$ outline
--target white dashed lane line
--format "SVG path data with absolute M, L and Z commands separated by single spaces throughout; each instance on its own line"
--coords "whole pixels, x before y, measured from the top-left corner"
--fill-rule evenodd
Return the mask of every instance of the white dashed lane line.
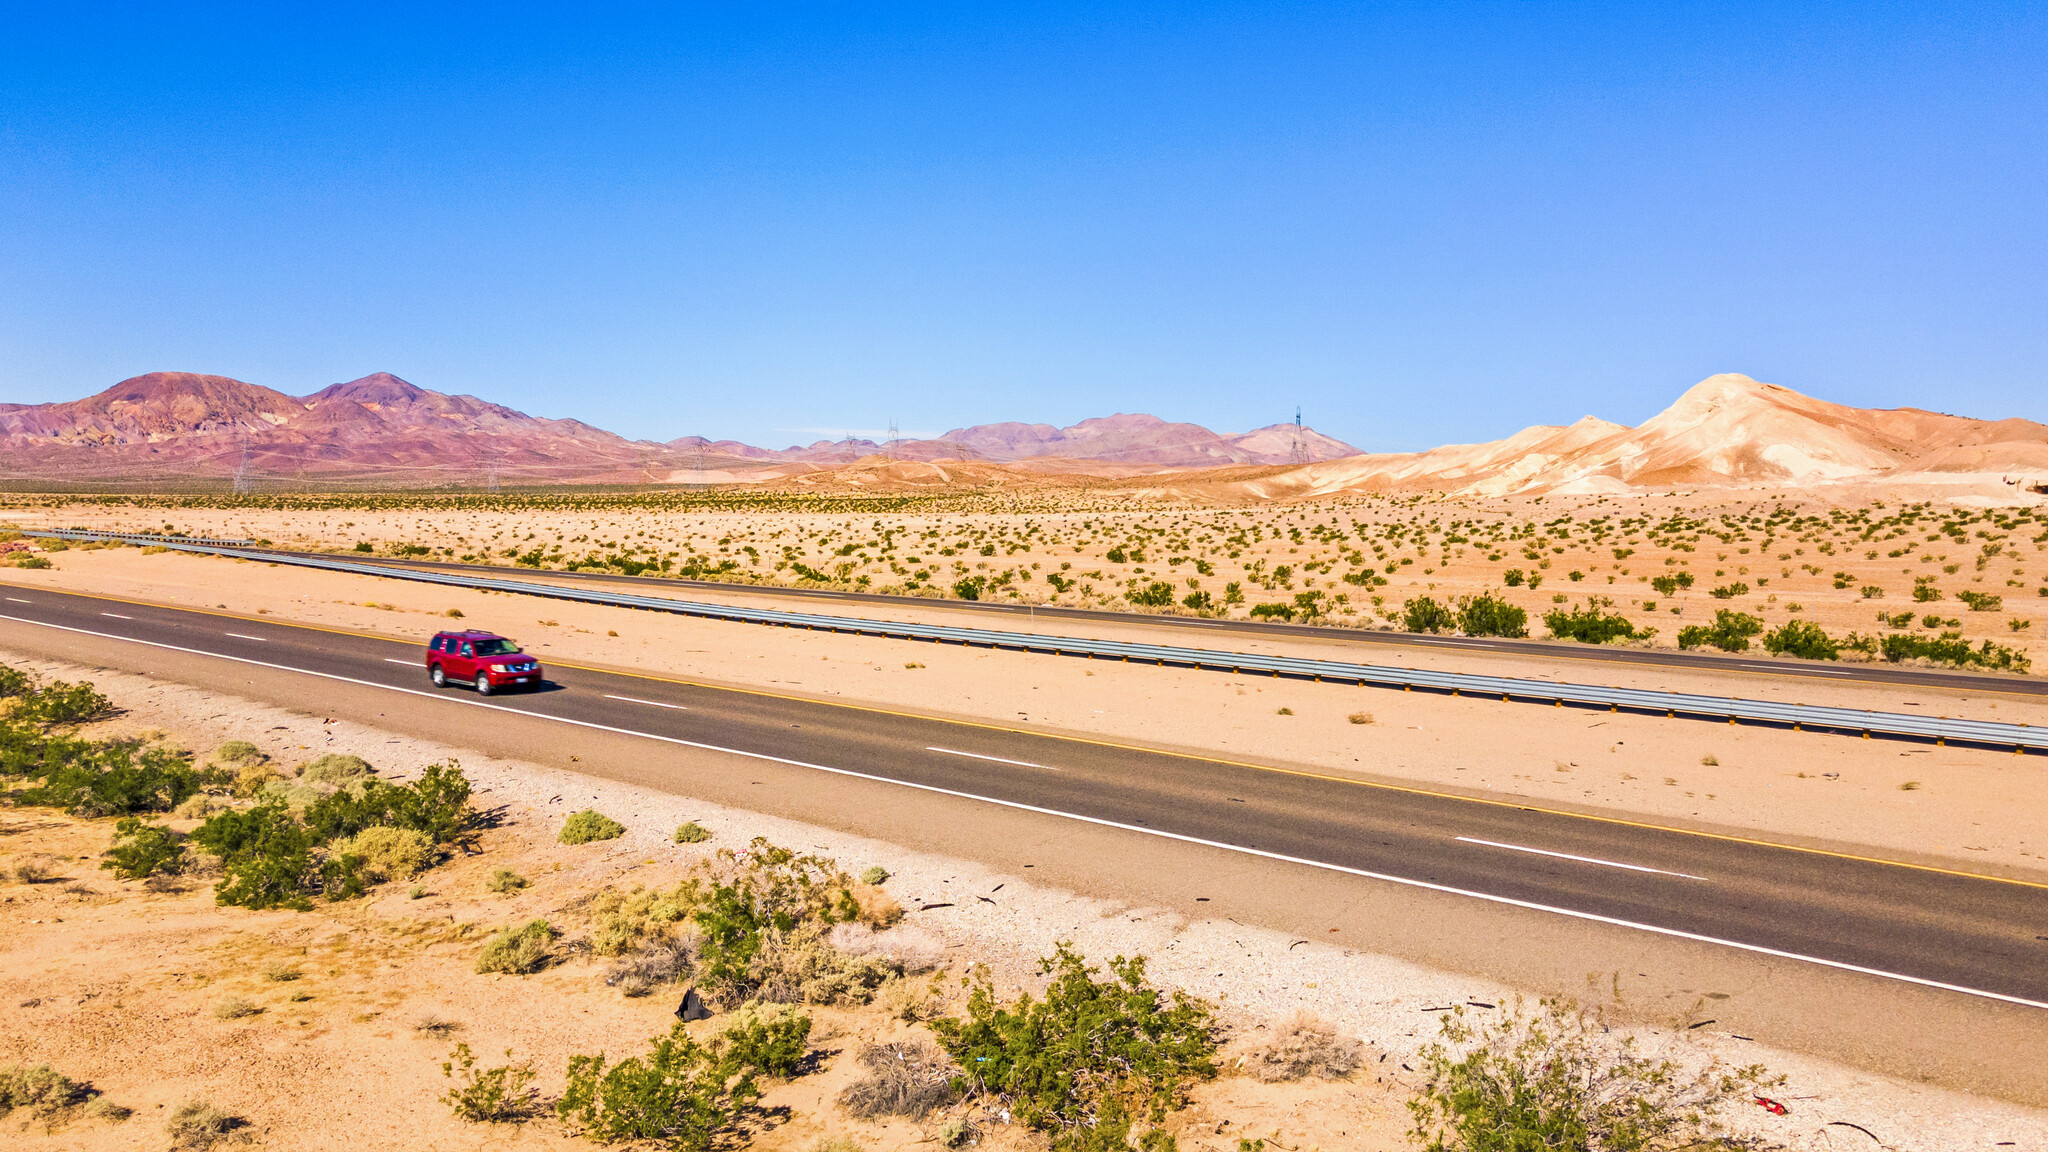
M 108 612 L 103 612 L 99 614 L 106 617 L 124 620 L 132 620 L 132 617 Z
M 31 601 L 22 599 L 9 596 L 9 597 L 4 598 L 10 602 L 28 604 L 33 602 Z
M 1059 768 L 1040 764 L 949 749 L 928 745 L 926 750 L 958 756 L 994 762 L 1054 771 L 1064 771 Z
M 1690 874 L 1679 873 L 1643 866 L 1569 854 L 1516 845 L 1460 836 L 1457 841 L 1584 863 L 1619 868 L 1639 872 L 1702 880 L 1706 878 Z
M 267 638 L 243 634 L 231 633 L 225 633 L 223 634 L 230 637 L 261 642 L 269 642 Z
M 685 706 L 622 696 L 606 694 L 604 698 L 674 710 L 688 710 Z

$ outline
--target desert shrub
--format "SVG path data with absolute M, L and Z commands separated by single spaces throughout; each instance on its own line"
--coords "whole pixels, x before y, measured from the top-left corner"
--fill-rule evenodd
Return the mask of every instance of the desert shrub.
M 1590 597 L 1580 609 L 1570 611 L 1560 608 L 1544 613 L 1543 621 L 1553 637 L 1591 644 L 1609 643 L 1619 639 L 1637 639 L 1649 635 L 1652 630 L 1638 631 L 1627 618 L 1617 613 L 1609 614 L 1603 610 L 1612 606 L 1612 601 L 1602 597 Z
M 1437 602 L 1432 597 L 1424 596 L 1405 601 L 1402 617 L 1403 628 L 1410 632 L 1439 634 L 1453 631 L 1457 625 L 1456 615 L 1450 608 Z
M 45 853 L 38 853 L 17 861 L 13 867 L 13 873 L 16 879 L 22 883 L 33 884 L 45 882 L 58 874 L 59 861 L 55 856 Z
M 486 882 L 487 889 L 494 893 L 503 894 L 519 890 L 530 886 L 530 882 L 509 868 L 497 868 Z
M 29 674 L 11 666 L 0 665 L 0 699 L 12 699 L 26 695 L 33 689 L 35 682 Z
M 587 809 L 568 816 L 558 835 L 559 843 L 577 845 L 613 839 L 623 835 L 626 829 L 623 825 L 591 809 Z
M 45 725 L 68 725 L 85 723 L 111 715 L 114 711 L 111 702 L 88 683 L 73 684 L 62 681 L 56 681 L 25 694 L 17 708 L 17 714 Z
M 329 844 L 329 853 L 336 856 L 351 855 L 361 858 L 360 872 L 369 882 L 378 883 L 396 879 L 407 879 L 432 866 L 438 854 L 435 844 L 425 833 L 409 828 L 381 826 L 367 828 L 351 837 Z
M 1779 628 L 1763 635 L 1762 642 L 1766 650 L 1774 654 L 1788 654 L 1799 658 L 1831 660 L 1839 659 L 1842 643 L 1832 637 L 1821 627 L 1810 622 L 1789 621 Z
M 790 1006 L 754 1002 L 743 1005 L 728 1016 L 722 1028 L 711 1042 L 716 1051 L 740 1064 L 757 1068 L 766 1075 L 783 1078 L 795 1075 L 808 1051 L 807 1042 L 812 1026 L 810 1015 Z
M 303 977 L 303 970 L 298 965 L 283 963 L 277 963 L 269 966 L 265 969 L 264 978 L 270 982 L 286 983 L 293 982 Z
M 693 1040 L 679 1021 L 666 1036 L 654 1038 L 646 1055 L 626 1058 L 608 1068 L 605 1055 L 572 1057 L 568 1063 L 567 1084 L 555 1111 L 589 1138 L 604 1142 L 647 1141 L 668 1149 L 704 1150 L 759 1098 L 755 1070 L 740 1063 L 730 1052 L 719 1054 Z
M 294 812 L 302 814 L 315 804 L 327 798 L 331 793 L 318 787 L 294 782 L 283 778 L 255 776 L 263 782 L 254 796 L 262 802 L 282 804 Z M 258 773 L 269 771 L 260 768 Z
M 1751 591 L 1750 586 L 1745 582 L 1738 581 L 1726 586 L 1717 586 L 1708 594 L 1717 599 L 1731 599 L 1746 595 Z
M 694 821 L 690 821 L 678 826 L 673 835 L 673 842 L 679 844 L 698 843 L 708 840 L 711 836 L 710 832 Z
M 1019 1121 L 1050 1136 L 1055 1149 L 1123 1147 L 1131 1125 L 1143 1116 L 1156 1122 L 1184 1103 L 1189 1084 L 1215 1076 L 1216 1027 L 1208 1005 L 1177 991 L 1168 1000 L 1145 982 L 1143 957 L 1111 961 L 1111 979 L 1095 980 L 1096 970 L 1064 943 L 1040 968 L 1054 977 L 1041 1002 L 1026 993 L 1007 1005 L 998 1001 L 986 969 L 976 968 L 965 1019 L 939 1019 L 932 1026 L 946 1052 L 963 1070 L 963 1087 L 1001 1097 Z
M 627 892 L 607 886 L 589 899 L 593 950 L 602 956 L 620 956 L 638 947 L 643 939 L 666 934 L 672 926 L 687 919 L 692 910 L 696 890 L 686 881 L 670 889 L 635 887 Z
M 536 1107 L 536 1092 L 528 1086 L 537 1075 L 529 1063 L 512 1063 L 478 1071 L 475 1067 L 477 1061 L 466 1043 L 459 1043 L 442 1066 L 444 1077 L 457 1081 L 441 1098 L 461 1120 L 481 1123 L 518 1121 L 532 1114 Z M 508 1048 L 504 1054 L 509 1061 L 513 1052 Z
M 1652 577 L 1650 584 L 1660 595 L 1668 597 L 1673 595 L 1682 588 L 1690 588 L 1695 582 L 1695 577 L 1689 571 Z
M 1339 1035 L 1334 1027 L 1308 1013 L 1297 1013 L 1278 1025 L 1270 1036 L 1244 1053 L 1236 1065 L 1248 1075 L 1265 1082 L 1295 1081 L 1307 1078 L 1341 1079 L 1353 1074 L 1363 1061 L 1363 1047 L 1357 1040 Z
M 1681 629 L 1678 636 L 1678 646 L 1682 649 L 1690 649 L 1708 645 L 1730 652 L 1746 650 L 1749 646 L 1749 638 L 1763 631 L 1762 621 L 1755 616 L 1726 609 L 1716 610 L 1714 624 L 1689 626 Z
M 185 850 L 176 833 L 162 825 L 149 823 L 134 817 L 124 817 L 117 823 L 115 837 L 100 868 L 113 871 L 121 879 L 142 880 L 157 874 L 174 875 L 183 870 Z
M 353 786 L 319 798 L 306 808 L 304 820 L 321 842 L 355 835 L 370 827 L 390 827 L 417 830 L 438 845 L 465 843 L 475 832 L 476 817 L 469 805 L 471 787 L 458 764 L 429 764 L 418 781 L 396 786 L 372 777 L 360 778 Z
M 1957 599 L 1963 602 L 1971 611 L 1990 612 L 2002 610 L 2002 596 L 1969 590 L 1957 593 Z
M 933 1111 L 951 1104 L 958 1096 L 954 1082 L 962 1073 L 934 1044 L 920 1038 L 906 1041 L 863 1045 L 856 1060 L 865 1073 L 839 1093 L 839 1104 L 859 1120 L 897 1115 L 921 1121 Z
M 48 569 L 52 567 L 51 562 L 45 557 L 28 554 L 21 554 L 13 563 L 14 567 L 26 569 Z
M 265 794 L 273 783 L 282 783 L 280 777 L 269 765 L 258 762 L 236 768 L 229 789 L 232 796 L 245 799 L 252 798 Z M 302 808 L 319 797 L 314 790 L 296 788 L 286 785 L 284 796 L 288 802 L 298 793 L 303 792 L 304 798 L 295 807 Z
M 692 918 L 703 937 L 701 955 L 707 982 L 735 1001 L 750 998 L 755 987 L 749 968 L 768 928 L 785 934 L 806 923 L 825 925 L 874 918 L 854 894 L 854 881 L 830 859 L 795 853 L 758 837 L 744 850 L 721 849 L 707 871 L 708 891 L 697 878 L 685 882 L 693 910 Z
M 1887 661 L 1898 662 L 1908 659 L 1924 659 L 1931 662 L 1959 666 L 1970 666 L 2024 673 L 2030 670 L 2031 662 L 2024 652 L 1986 640 L 1976 650 L 1957 633 L 1946 633 L 1934 638 L 1902 633 L 1884 635 L 1879 646 L 1880 653 Z
M 285 907 L 303 910 L 310 907 L 304 895 L 316 874 L 313 858 L 314 839 L 283 803 L 267 802 L 245 810 L 230 810 L 218 813 L 192 832 L 191 839 L 219 859 L 225 876 L 216 887 L 216 903 L 258 909 Z
M 887 958 L 907 973 L 926 972 L 938 967 L 943 959 L 945 945 L 940 937 L 924 929 L 908 926 L 899 926 L 877 930 L 857 921 L 833 925 L 826 939 L 834 949 L 851 956 L 879 956 Z
M 606 975 L 606 984 L 615 987 L 628 997 L 644 996 L 664 985 L 679 983 L 692 973 L 693 968 L 687 944 L 673 937 L 662 935 L 642 942 L 638 948 L 609 969 Z
M 202 821 L 214 814 L 233 806 L 219 796 L 203 792 L 194 794 L 176 806 L 171 813 L 176 818 Z
M 326 754 L 304 765 L 298 774 L 302 782 L 310 784 L 326 784 L 340 788 L 375 775 L 368 762 L 356 756 L 344 754 Z
M 10 1066 L 0 1069 L 0 1116 L 18 1108 L 46 1114 L 75 1106 L 88 1098 L 91 1089 L 66 1077 L 47 1064 Z
M 852 956 L 831 946 L 816 924 L 803 924 L 786 931 L 771 925 L 758 930 L 757 944 L 737 979 L 707 970 L 707 985 L 720 1002 L 733 1003 L 750 997 L 777 1004 L 867 1004 L 877 989 L 902 971 L 901 966 L 882 954 Z
M 1913 598 L 1915 602 L 1926 603 L 1938 601 L 1943 598 L 1943 594 L 1934 583 L 1934 577 L 1930 576 L 1915 577 L 1915 584 L 1913 590 Z
M 1470 636 L 1493 636 L 1509 638 L 1525 637 L 1527 633 L 1527 612 L 1522 608 L 1487 594 L 1460 597 L 1458 601 L 1457 618 L 1459 630 Z
M 1293 605 L 1285 603 L 1261 603 L 1253 606 L 1249 611 L 1249 615 L 1254 618 L 1276 618 L 1284 620 L 1291 620 L 1296 612 Z
M 887 881 L 890 875 L 887 870 L 878 865 L 873 865 L 863 871 L 860 877 L 863 883 L 872 886 L 879 886 Z
M 1756 1091 L 1773 1083 L 1759 1065 L 1731 1069 L 1716 1062 L 1690 1075 L 1671 1061 L 1653 1061 L 1636 1053 L 1631 1039 L 1613 1042 L 1602 1022 L 1565 1002 L 1548 1000 L 1532 1015 L 1516 1005 L 1488 1022 L 1469 1023 L 1461 1007 L 1443 1018 L 1440 1041 L 1425 1049 L 1420 1060 L 1424 1084 L 1408 1105 L 1416 1123 L 1411 1137 L 1430 1152 L 1518 1152 L 1523 1149 L 1570 1148 L 1640 1152 L 1745 1146 L 1725 1134 L 1716 1115 L 1726 1105 L 1748 1103 Z
M 215 1018 L 223 1020 L 240 1019 L 261 1014 L 264 1008 L 244 998 L 236 997 L 217 1004 L 212 1011 Z
M 199 791 L 225 779 L 218 771 L 197 769 L 182 752 L 128 738 L 92 741 L 50 732 L 15 715 L 0 721 L 0 775 L 24 777 L 31 783 L 15 795 L 21 803 L 62 808 L 73 815 L 90 818 L 169 811 Z
M 245 1120 L 200 1101 L 191 1101 L 180 1106 L 172 1114 L 166 1126 L 173 1148 L 184 1150 L 206 1149 L 233 1136 L 248 1124 Z
M 263 763 L 269 759 L 252 742 L 240 740 L 230 740 L 219 746 L 213 754 L 214 760 L 223 764 L 251 765 Z
M 531 974 L 547 966 L 553 958 L 552 944 L 558 933 L 545 919 L 536 918 L 523 925 L 505 928 L 489 938 L 480 953 L 474 969 L 478 974 L 503 973 L 518 975 Z

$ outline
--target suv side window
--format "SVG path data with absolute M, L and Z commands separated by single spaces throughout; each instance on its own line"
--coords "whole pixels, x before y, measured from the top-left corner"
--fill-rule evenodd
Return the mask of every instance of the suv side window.
M 437 653 L 445 652 L 445 637 L 437 636 L 432 639 L 430 646 L 430 650 Z
M 460 654 L 464 657 L 469 657 L 473 656 L 473 649 L 470 642 L 465 641 L 461 645 Z

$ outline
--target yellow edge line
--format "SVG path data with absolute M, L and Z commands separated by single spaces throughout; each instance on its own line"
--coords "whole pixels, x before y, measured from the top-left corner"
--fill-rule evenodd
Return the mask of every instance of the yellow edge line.
M 1795 852 L 1977 880 L 2048 890 L 2048 884 L 1869 856 L 1565 810 L 1313 772 L 971 720 L 953 719 L 868 705 L 820 699 L 759 689 L 721 685 L 557 660 L 543 660 L 543 664 L 716 691 L 791 701 L 997 732 L 1025 735 L 1123 751 L 1137 752 L 1321 781 L 1607 824 Z M 348 630 L 98 594 L 59 592 L 64 594 L 147 607 L 158 607 L 392 643 L 409 642 Z

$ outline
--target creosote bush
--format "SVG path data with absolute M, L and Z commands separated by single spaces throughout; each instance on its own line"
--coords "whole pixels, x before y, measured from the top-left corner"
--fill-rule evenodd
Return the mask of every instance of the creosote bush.
M 494 870 L 491 876 L 486 882 L 487 889 L 494 893 L 503 894 L 513 892 L 530 886 L 530 882 L 510 869 L 501 867 Z
M 791 1006 L 750 1002 L 729 1014 L 711 1043 L 715 1049 L 741 1064 L 757 1068 L 766 1075 L 785 1079 L 795 1075 L 805 1058 L 812 1021 L 809 1015 Z
M 415 829 L 380 825 L 366 828 L 352 836 L 334 842 L 328 847 L 331 854 L 360 857 L 362 877 L 372 883 L 410 878 L 432 866 L 438 855 L 437 847 L 429 836 Z
M 441 1098 L 459 1119 L 480 1123 L 512 1122 L 524 1119 L 537 1110 L 536 1092 L 529 1087 L 537 1074 L 528 1062 L 511 1063 L 479 1071 L 475 1067 L 477 1060 L 466 1043 L 459 1043 L 442 1066 L 444 1076 L 455 1082 Z M 512 1050 L 507 1048 L 504 1055 L 510 1062 Z
M 1583 607 L 1569 611 L 1559 607 L 1543 614 L 1543 622 L 1553 637 L 1591 644 L 1603 644 L 1625 639 L 1642 639 L 1654 634 L 1655 629 L 1638 630 L 1627 618 L 1617 613 L 1603 611 L 1612 606 L 1612 601 L 1604 597 L 1588 597 Z
M 49 1064 L 7 1066 L 0 1069 L 0 1117 L 16 1109 L 25 1109 L 43 1116 L 71 1108 L 87 1100 L 92 1090 L 55 1071 Z
M 174 1148 L 182 1150 L 197 1150 L 210 1148 L 234 1135 L 248 1124 L 245 1120 L 200 1101 L 191 1101 L 180 1106 L 172 1114 L 166 1126 Z
M 1600 1020 L 1567 1002 L 1546 999 L 1533 1014 L 1514 1004 L 1490 1020 L 1473 1021 L 1462 1006 L 1442 1018 L 1440 1041 L 1424 1050 L 1420 1062 L 1424 1085 L 1408 1105 L 1415 1122 L 1412 1138 L 1430 1152 L 1519 1152 L 1524 1149 L 1573 1148 L 1610 1152 L 1661 1152 L 1680 1149 L 1735 1149 L 1749 1144 L 1726 1134 L 1717 1117 L 1726 1106 L 1747 1104 L 1755 1093 L 1783 1080 L 1769 1078 L 1759 1065 L 1731 1069 L 1716 1061 L 1690 1074 L 1673 1061 L 1653 1061 L 1635 1052 L 1632 1039 L 1613 1042 Z
M 652 1039 L 647 1053 L 608 1064 L 604 1054 L 573 1056 L 568 1063 L 566 1088 L 556 1107 L 557 1114 L 586 1137 L 602 1142 L 644 1141 L 662 1148 L 694 1151 L 706 1149 L 759 1099 L 758 1069 L 744 1063 L 733 1051 L 697 1043 L 678 1021 L 667 1035 Z
M 559 843 L 577 845 L 613 839 L 623 835 L 626 829 L 623 825 L 591 809 L 587 809 L 568 816 L 558 835 Z
M 117 822 L 115 837 L 100 867 L 126 880 L 145 880 L 154 875 L 176 875 L 185 868 L 185 850 L 180 837 L 168 828 L 133 817 L 123 817 Z
M 351 754 L 324 754 L 303 766 L 298 774 L 301 781 L 308 784 L 324 784 L 340 787 L 346 786 L 368 778 L 374 775 L 372 767 L 362 759 Z
M 711 836 L 710 832 L 694 821 L 681 824 L 675 831 L 673 837 L 673 842 L 681 844 L 698 843 L 708 840 Z
M 1707 645 L 1731 652 L 1747 650 L 1750 644 L 1750 638 L 1763 631 L 1763 622 L 1755 616 L 1727 609 L 1716 610 L 1713 624 L 1688 626 L 1681 629 L 1678 636 L 1678 646 L 1682 649 L 1692 649 Z
M 1184 1104 L 1190 1084 L 1215 1077 L 1216 1026 L 1208 1004 L 1176 991 L 1168 998 L 1145 982 L 1143 957 L 1112 960 L 1110 979 L 1096 980 L 1097 970 L 1064 943 L 1040 968 L 1053 977 L 1042 1002 L 1026 993 L 1008 1004 L 999 1001 L 985 967 L 971 977 L 966 1019 L 938 1019 L 931 1024 L 946 1052 L 963 1069 L 962 1088 L 999 1097 L 1021 1122 L 1050 1136 L 1054 1149 L 1113 1148 L 1127 1145 L 1132 1125 L 1146 1119 L 1155 1124 Z

